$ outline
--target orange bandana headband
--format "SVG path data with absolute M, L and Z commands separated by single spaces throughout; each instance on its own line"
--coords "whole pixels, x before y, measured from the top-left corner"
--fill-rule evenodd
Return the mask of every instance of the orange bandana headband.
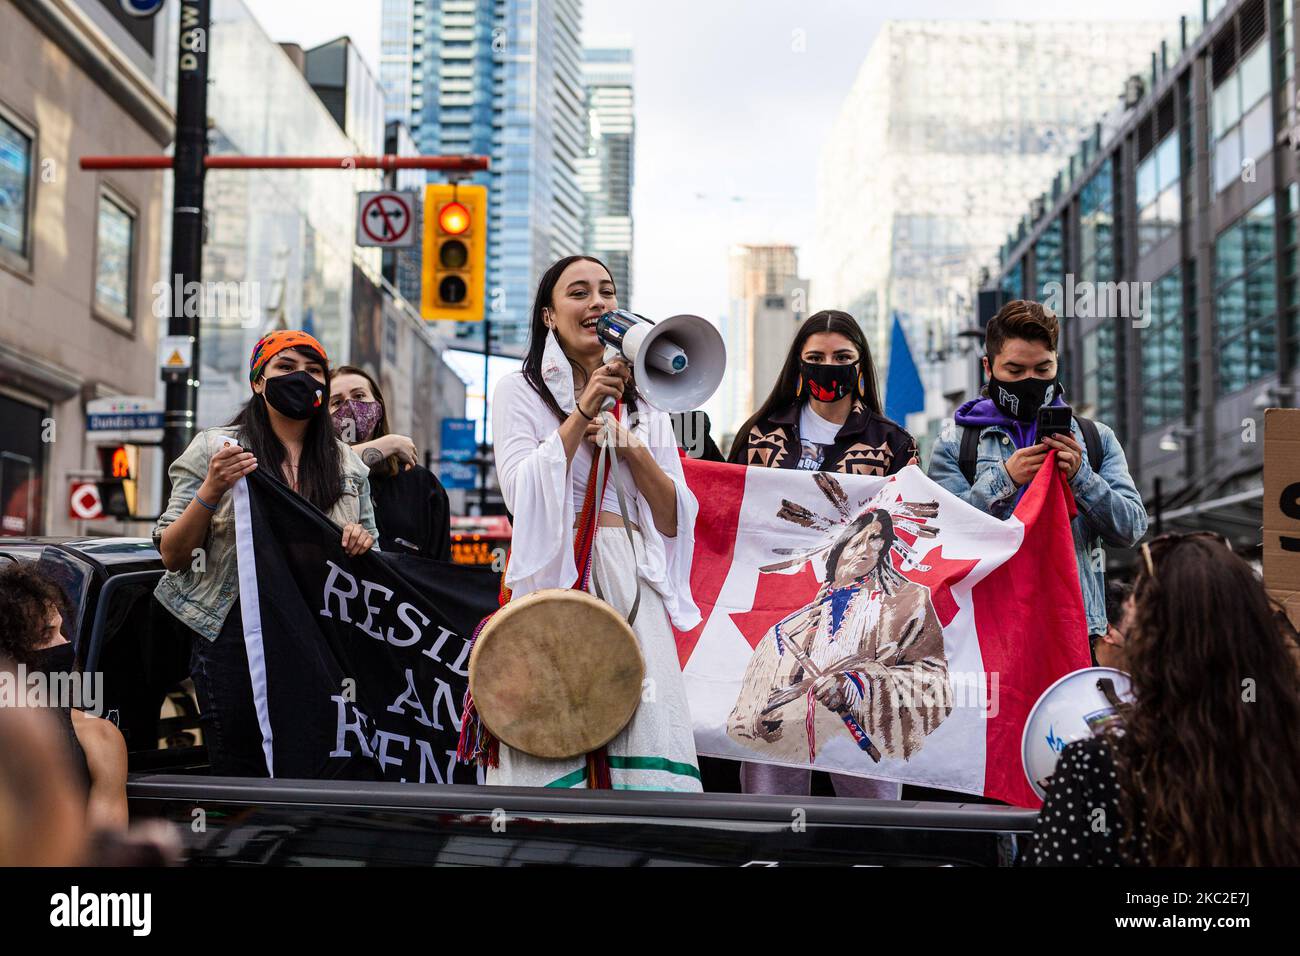
M 269 333 L 261 338 L 254 347 L 250 361 L 250 383 L 255 382 L 263 373 L 265 368 L 274 357 L 287 348 L 302 347 L 310 348 L 318 353 L 328 366 L 328 355 L 317 339 L 302 330 L 282 330 Z

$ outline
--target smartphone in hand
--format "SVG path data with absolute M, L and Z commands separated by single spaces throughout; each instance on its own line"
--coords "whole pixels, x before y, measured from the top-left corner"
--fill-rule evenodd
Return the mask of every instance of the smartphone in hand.
M 1072 408 L 1068 405 L 1059 405 L 1055 406 L 1045 406 L 1039 409 L 1036 430 L 1036 443 L 1051 435 L 1070 434 L 1073 415 Z

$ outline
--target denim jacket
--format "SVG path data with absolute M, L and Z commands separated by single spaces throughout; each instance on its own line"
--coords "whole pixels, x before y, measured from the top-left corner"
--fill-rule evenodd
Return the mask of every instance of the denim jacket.
M 1145 507 L 1129 473 L 1125 454 L 1112 429 L 1097 421 L 1103 453 L 1100 472 L 1092 470 L 1080 427 L 1072 420 L 1072 434 L 1085 453 L 1076 475 L 1069 481 L 1079 512 L 1071 524 L 1089 634 L 1103 634 L 1107 629 L 1104 564 L 1098 552 L 1099 540 L 1116 547 L 1134 547 L 1147 530 L 1148 518 Z M 1012 514 L 1018 486 L 1012 481 L 1003 463 L 1017 450 L 1010 435 L 995 424 L 981 429 L 974 485 L 968 483 L 959 466 L 962 428 L 948 420 L 931 456 L 927 475 L 940 485 L 986 513 L 1004 520 Z
M 184 570 L 165 573 L 154 592 L 158 601 L 190 628 L 210 640 L 216 639 L 239 592 L 232 493 L 228 491 L 217 503 L 210 520 L 201 562 L 198 557 Z M 162 531 L 180 517 L 206 478 L 211 456 L 221 449 L 224 437 L 237 438 L 237 428 L 217 427 L 201 431 L 186 450 L 169 468 L 173 492 L 152 533 L 155 546 L 161 548 Z M 359 523 L 378 542 L 367 468 L 347 444 L 337 441 L 343 459 L 342 494 L 328 514 L 336 524 Z

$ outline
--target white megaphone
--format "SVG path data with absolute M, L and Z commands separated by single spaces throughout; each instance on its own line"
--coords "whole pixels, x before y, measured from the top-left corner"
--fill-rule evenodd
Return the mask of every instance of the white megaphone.
M 1060 753 L 1068 743 L 1102 733 L 1121 724 L 1120 703 L 1132 703 L 1131 681 L 1127 673 L 1108 667 L 1089 667 L 1066 674 L 1045 690 L 1029 713 L 1022 736 L 1022 761 L 1028 781 L 1040 798 L 1045 798 L 1047 781 L 1054 771 Z
M 603 314 L 596 325 L 597 335 L 606 346 L 605 361 L 621 357 L 631 365 L 638 391 L 651 405 L 670 413 L 693 411 L 705 402 L 716 390 L 721 382 L 726 367 L 726 348 L 719 331 L 705 319 L 694 315 L 677 315 L 656 323 L 624 310 L 616 310 Z M 614 401 L 610 397 L 602 406 L 606 409 L 613 407 Z

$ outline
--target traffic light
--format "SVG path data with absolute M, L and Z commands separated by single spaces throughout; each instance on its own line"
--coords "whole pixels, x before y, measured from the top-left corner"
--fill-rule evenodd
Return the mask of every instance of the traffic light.
M 130 518 L 135 512 L 136 501 L 138 450 L 137 446 L 123 445 L 103 446 L 98 449 L 102 474 L 97 482 L 104 514 L 118 518 Z
M 480 321 L 484 318 L 487 260 L 487 187 L 479 185 L 447 184 L 428 184 L 425 196 L 421 315 L 428 320 Z

